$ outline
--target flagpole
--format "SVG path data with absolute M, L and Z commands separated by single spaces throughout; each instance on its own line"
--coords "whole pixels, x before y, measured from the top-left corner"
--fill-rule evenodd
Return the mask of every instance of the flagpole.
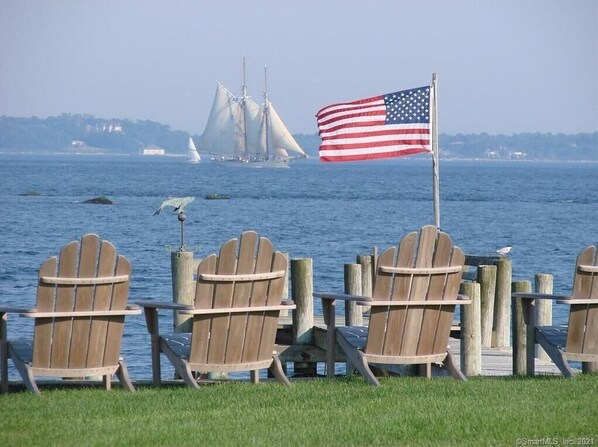
M 434 219 L 434 225 L 440 230 L 440 219 L 439 196 L 439 179 L 438 156 L 438 125 L 437 102 L 437 77 L 436 73 L 433 73 L 431 91 L 431 102 L 432 106 L 430 111 L 431 115 L 432 146 L 433 182 Z

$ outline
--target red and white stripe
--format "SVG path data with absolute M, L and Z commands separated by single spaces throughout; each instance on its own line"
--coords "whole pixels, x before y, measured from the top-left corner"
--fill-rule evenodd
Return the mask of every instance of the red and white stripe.
M 352 102 L 334 104 L 323 108 L 316 115 L 322 141 L 319 151 L 320 161 L 352 161 L 396 157 L 424 152 L 431 152 L 430 135 L 430 123 L 400 124 L 385 124 L 386 118 L 386 109 L 383 95 Z

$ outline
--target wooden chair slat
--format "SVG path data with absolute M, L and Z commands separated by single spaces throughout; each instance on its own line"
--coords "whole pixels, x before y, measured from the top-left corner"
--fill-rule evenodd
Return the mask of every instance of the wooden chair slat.
M 73 320 L 72 325 L 72 333 L 70 343 L 70 352 L 68 366 L 70 368 L 85 368 L 87 361 L 87 355 L 89 346 L 89 341 L 91 318 L 78 318 Z M 77 277 L 90 278 L 96 276 L 98 265 L 99 238 L 95 235 L 87 235 L 82 238 L 80 246 Z M 63 286 L 72 288 L 74 295 L 74 311 L 88 311 L 94 309 L 95 285 L 79 285 L 73 284 Z M 97 363 L 94 360 L 94 367 Z
M 579 272 L 590 273 L 598 273 L 598 266 L 594 265 L 578 265 L 578 270 Z
M 226 359 L 225 363 L 237 363 L 241 362 L 246 341 L 247 315 L 231 315 L 227 336 Z M 252 231 L 243 233 L 240 240 L 236 274 L 240 275 L 258 273 L 255 259 L 258 240 L 257 233 Z M 247 307 L 250 303 L 252 296 L 253 282 L 236 283 L 231 307 Z
M 50 367 L 64 369 L 68 368 L 68 362 L 70 354 L 70 343 L 72 332 L 72 319 L 68 318 L 58 318 L 54 320 L 53 336 L 52 340 L 44 342 L 52 344 L 51 351 Z M 79 241 L 73 241 L 65 246 L 61 252 L 59 259 L 59 276 L 73 277 L 77 275 L 79 256 Z M 75 294 L 73 287 L 58 287 L 56 293 L 56 300 L 54 308 L 57 311 L 68 311 L 73 310 Z M 34 360 L 34 367 L 38 366 Z M 34 338 L 34 344 L 38 341 Z
M 243 362 L 259 361 L 260 357 L 260 343 L 264 326 L 264 314 L 258 315 L 253 314 L 248 317 L 246 323 L 246 341 L 242 355 Z M 260 273 L 269 272 L 275 270 L 273 263 L 274 249 L 272 244 L 267 238 L 260 238 L 257 245 L 255 259 L 255 269 L 256 273 Z M 268 289 L 272 281 L 265 282 L 263 281 L 253 283 L 252 292 L 250 302 L 250 306 L 263 306 L 268 304 L 267 297 Z M 271 352 L 266 358 L 270 358 L 272 354 Z M 279 298 L 282 299 L 282 290 Z
M 129 275 L 121 275 L 119 276 L 95 277 L 73 278 L 66 278 L 46 276 L 40 276 L 40 282 L 45 284 L 62 285 L 90 285 L 111 284 L 129 281 Z
M 261 280 L 267 280 L 279 278 L 285 275 L 285 271 L 275 271 L 273 272 L 264 273 L 246 274 L 223 275 L 211 274 L 201 274 L 199 278 L 203 281 L 216 282 L 253 282 Z
M 456 294 L 453 296 L 448 296 L 444 293 L 447 281 L 447 277 L 448 273 L 457 273 L 461 272 L 461 266 L 457 266 L 457 271 L 454 266 L 450 265 L 453 249 L 453 244 L 449 237 L 446 233 L 439 233 L 432 263 L 432 269 L 438 269 L 438 273 L 431 273 L 427 296 L 427 300 L 446 299 L 452 299 L 456 298 Z M 445 324 L 446 314 L 441 312 L 442 306 L 429 306 L 424 309 L 423 312 L 418 344 L 416 350 L 416 355 L 424 355 L 434 353 L 434 348 L 437 338 L 443 338 L 444 332 L 444 328 L 439 328 L 440 323 Z
M 274 349 L 275 342 L 280 312 L 265 312 L 264 317 L 263 326 L 261 334 L 259 347 L 258 360 L 264 360 L 270 358 Z M 267 293 L 266 304 L 274 306 L 281 304 L 284 285 L 284 277 L 270 280 L 266 292 Z M 283 253 L 278 252 L 274 254 L 271 267 L 273 270 L 282 269 L 286 269 L 287 264 L 287 260 Z
M 421 327 L 424 310 L 420 308 L 409 308 L 407 311 L 403 338 L 400 350 L 397 354 L 410 356 L 416 354 L 418 343 L 420 336 Z M 432 266 L 433 259 L 436 246 L 437 231 L 435 227 L 428 226 L 421 229 L 417 254 L 414 267 L 428 267 Z M 430 284 L 430 276 L 418 276 L 412 276 L 412 282 L 410 294 L 410 299 L 418 299 L 418 297 L 427 297 L 428 291 Z
M 432 349 L 433 353 L 443 352 L 446 348 L 446 343 L 449 338 L 455 310 L 455 305 L 450 304 L 441 306 L 439 310 L 440 315 L 437 324 L 436 335 Z M 452 273 L 447 276 L 444 288 L 444 301 L 450 301 L 459 296 L 459 290 L 462 276 L 458 273 Z M 459 247 L 453 247 L 450 262 L 452 266 L 464 265 L 465 257 L 462 251 Z
M 598 305 L 593 304 L 591 305 L 587 305 L 587 322 L 584 337 L 584 342 L 582 348 L 582 353 L 587 354 L 598 354 Z
M 51 347 L 51 343 L 54 327 L 52 319 L 37 320 L 34 326 L 34 335 L 33 339 L 38 341 L 33 344 L 32 357 L 37 365 L 46 366 L 50 366 Z M 57 288 L 39 283 L 37 291 L 37 298 L 36 309 L 41 312 L 48 311 L 54 311 L 55 296 Z M 42 264 L 39 271 L 40 276 L 47 274 L 52 275 L 56 275 L 58 266 L 58 257 L 51 257 Z
M 228 331 L 230 319 L 230 315 L 217 315 L 212 318 L 210 336 L 210 343 L 208 355 L 208 363 L 224 363 L 226 351 Z M 220 251 L 217 274 L 236 274 L 238 246 L 238 239 L 232 239 L 223 245 Z M 226 307 L 230 307 L 232 303 L 235 285 L 231 283 L 220 283 L 215 285 L 214 294 L 214 307 L 221 308 Z
M 381 308 L 371 308 L 369 324 L 369 335 L 367 341 L 366 352 L 381 353 L 383 349 L 386 332 L 382 329 L 387 326 L 388 313 L 387 309 Z M 381 301 L 390 301 L 392 297 L 393 275 L 381 274 L 376 277 L 373 293 L 373 299 Z M 380 254 L 378 262 L 381 265 L 394 265 L 391 263 L 395 262 L 396 247 L 391 247 Z M 391 327 L 388 332 L 395 335 L 394 328 Z
M 116 364 L 119 358 L 124 330 L 124 316 L 120 317 L 116 316 L 109 319 L 105 331 L 102 325 L 98 325 L 98 340 L 105 336 L 104 361 L 111 364 Z M 130 282 L 118 283 L 111 286 L 105 285 L 97 286 L 106 294 L 100 293 L 96 300 L 96 308 L 104 310 L 108 306 L 113 309 L 122 310 L 126 308 Z M 131 275 L 131 266 L 128 260 L 123 256 L 118 256 L 116 262 L 115 275 Z M 104 241 L 102 247 L 102 255 L 108 247 L 103 245 L 109 242 Z M 105 269 L 109 270 L 113 264 L 107 261 Z M 102 271 L 104 262 L 103 257 L 100 260 L 100 271 Z
M 212 320 L 210 316 L 202 315 L 197 315 L 193 317 L 192 330 L 192 338 L 193 342 L 190 357 L 196 363 L 207 364 L 211 324 Z M 215 284 L 198 279 L 196 284 L 195 303 L 195 308 L 200 309 L 209 309 L 214 307 L 214 298 Z M 198 278 L 203 273 L 207 273 L 211 274 L 217 271 L 218 259 L 217 254 L 211 254 L 202 259 L 198 267 Z

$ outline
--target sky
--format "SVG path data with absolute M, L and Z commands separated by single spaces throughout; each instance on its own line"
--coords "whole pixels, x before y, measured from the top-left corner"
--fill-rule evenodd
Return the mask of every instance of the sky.
M 267 69 L 269 97 L 292 133 L 317 134 L 315 112 L 328 104 L 355 100 L 430 84 L 434 72 L 438 77 L 438 121 L 441 134 L 473 133 L 508 134 L 527 132 L 573 133 L 598 131 L 598 0 L 371 0 L 367 1 L 335 0 L 52 0 L 0 0 L 0 115 L 43 118 L 64 113 L 93 115 L 97 117 L 156 121 L 193 134 L 203 134 L 218 80 L 235 93 L 241 93 L 244 55 L 248 94 L 261 103 L 264 90 L 264 65 Z

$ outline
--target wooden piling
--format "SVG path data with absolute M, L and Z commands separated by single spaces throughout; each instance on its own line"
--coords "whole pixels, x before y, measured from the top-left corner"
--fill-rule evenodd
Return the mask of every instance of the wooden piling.
M 171 253 L 171 265 L 172 283 L 173 303 L 179 304 L 194 305 L 195 285 L 193 275 L 194 272 L 193 267 L 194 266 L 193 253 L 189 251 L 175 251 Z M 192 327 L 192 317 L 188 315 L 182 315 L 177 311 L 173 311 L 173 326 L 175 332 L 190 332 Z
M 344 264 L 344 293 L 352 295 L 362 295 L 362 281 L 361 266 L 357 264 Z M 345 326 L 359 326 L 363 325 L 363 315 L 359 306 L 354 301 L 345 301 Z
M 363 296 L 371 298 L 373 294 L 373 280 L 374 276 L 373 261 L 373 255 L 358 255 L 356 259 L 357 263 L 361 266 L 361 282 L 362 286 L 361 288 L 361 292 Z M 370 311 L 370 306 L 361 306 L 362 310 L 364 314 Z
M 510 331 L 511 291 L 512 269 L 512 263 L 507 257 L 501 257 L 497 262 L 496 284 L 495 297 L 494 319 L 493 330 L 493 340 L 492 347 L 506 347 L 510 346 Z
M 314 345 L 314 339 L 313 329 L 314 325 L 313 288 L 313 263 L 311 258 L 304 258 L 302 259 L 292 259 L 290 264 L 291 276 L 291 293 L 296 309 L 292 312 L 293 328 L 293 345 Z M 294 363 L 294 371 L 296 375 L 303 375 L 316 376 L 316 363 Z
M 491 347 L 492 343 L 492 332 L 494 317 L 496 282 L 497 267 L 494 265 L 479 265 L 477 272 L 477 281 L 480 286 L 480 304 L 481 326 L 481 347 Z
M 536 300 L 536 322 L 538 326 L 552 326 L 552 307 L 553 303 L 552 300 L 545 299 Z M 538 293 L 549 294 L 553 294 L 553 275 L 541 273 L 537 273 L 535 276 L 535 291 Z M 550 357 L 538 343 L 535 349 L 535 354 L 538 359 L 549 361 Z
M 289 298 L 289 289 L 290 271 L 290 267 L 289 254 L 286 252 L 282 252 L 285 257 L 287 265 L 287 269 L 286 274 L 284 280 L 284 285 L 282 297 L 283 300 L 288 300 Z M 287 310 L 282 310 L 280 313 L 280 317 L 288 317 L 289 311 Z
M 512 299 L 513 352 L 513 375 L 534 375 L 534 350 L 527 347 L 534 345 L 533 330 L 529 330 L 535 325 L 535 311 L 534 300 L 520 298 Z M 516 281 L 512 283 L 512 292 L 531 292 L 531 281 Z
M 480 285 L 476 282 L 467 282 L 460 285 L 460 293 L 468 296 L 471 300 L 471 304 L 461 306 L 461 355 L 460 363 L 463 374 L 467 376 L 474 376 L 481 375 L 482 368 L 481 361 L 482 352 L 481 347 L 481 320 L 480 315 L 481 311 L 480 300 Z
M 7 312 L 0 309 L 0 393 L 8 393 L 9 388 L 8 387 L 9 384 L 8 379 L 8 357 L 7 334 Z

